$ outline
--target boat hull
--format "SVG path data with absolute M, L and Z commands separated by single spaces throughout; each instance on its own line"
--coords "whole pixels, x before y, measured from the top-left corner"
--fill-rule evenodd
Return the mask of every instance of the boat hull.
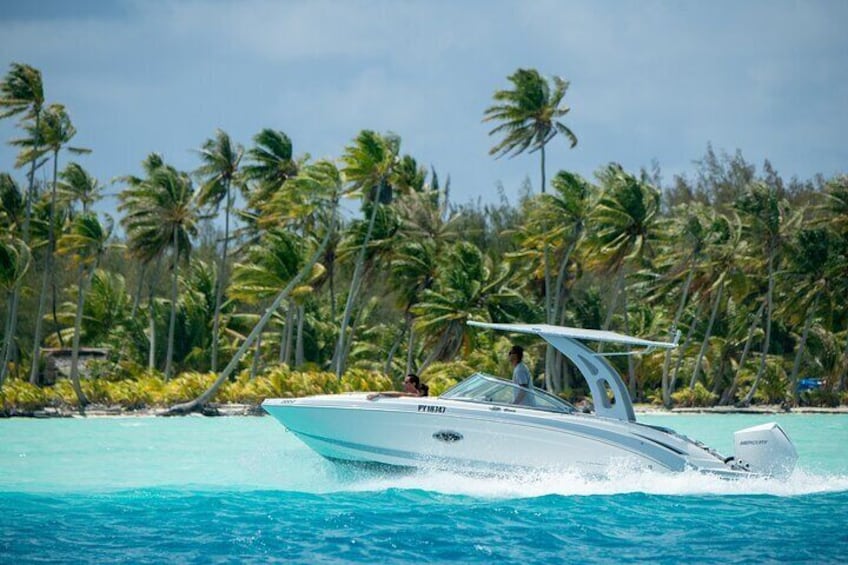
M 623 466 L 649 470 L 680 471 L 691 468 L 732 476 L 739 474 L 719 456 L 681 436 L 649 426 L 581 414 L 555 414 L 517 407 L 482 406 L 465 402 L 425 398 L 381 398 L 369 401 L 365 395 L 350 394 L 313 397 L 301 399 L 269 399 L 262 407 L 313 450 L 328 459 L 406 467 L 435 467 L 489 473 L 526 469 L 543 470 L 572 469 L 581 473 L 606 474 L 609 470 Z

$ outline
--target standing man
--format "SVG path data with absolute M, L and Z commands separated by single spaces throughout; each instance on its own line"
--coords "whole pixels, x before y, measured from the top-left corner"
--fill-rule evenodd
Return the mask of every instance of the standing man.
M 509 356 L 510 362 L 513 368 L 512 382 L 520 387 L 515 393 L 514 404 L 533 406 L 534 405 L 532 392 L 533 388 L 532 378 L 529 369 L 523 361 L 523 347 L 514 344 L 509 351 Z

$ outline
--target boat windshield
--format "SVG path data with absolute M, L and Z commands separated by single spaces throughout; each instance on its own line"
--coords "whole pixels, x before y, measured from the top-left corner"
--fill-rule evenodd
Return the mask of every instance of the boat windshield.
M 561 413 L 573 413 L 577 410 L 569 403 L 555 396 L 536 388 L 529 391 L 510 382 L 502 379 L 481 373 L 475 373 L 442 394 L 439 398 L 465 401 L 486 404 L 514 406 L 518 404 L 524 408 L 528 408 Z M 522 398 L 521 392 L 525 393 Z M 516 402 L 517 398 L 521 402 Z

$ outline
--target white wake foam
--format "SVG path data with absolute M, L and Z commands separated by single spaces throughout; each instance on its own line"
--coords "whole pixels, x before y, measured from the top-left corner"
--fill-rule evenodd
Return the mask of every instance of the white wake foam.
M 693 471 L 677 473 L 663 473 L 622 468 L 611 469 L 604 477 L 592 476 L 570 471 L 547 472 L 492 476 L 467 475 L 438 470 L 423 470 L 401 475 L 377 474 L 371 477 L 361 476 L 347 484 L 338 484 L 339 491 L 376 491 L 392 489 L 415 489 L 453 495 L 463 495 L 486 498 L 529 498 L 550 495 L 580 496 L 637 493 L 678 496 L 704 495 L 752 495 L 797 496 L 817 493 L 848 491 L 848 475 L 822 475 L 798 469 L 786 479 L 750 478 L 730 480 Z

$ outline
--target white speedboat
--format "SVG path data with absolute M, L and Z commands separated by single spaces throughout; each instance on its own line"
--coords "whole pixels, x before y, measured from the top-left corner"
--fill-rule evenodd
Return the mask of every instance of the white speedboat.
M 523 398 L 521 406 L 514 403 L 518 387 L 510 382 L 477 372 L 438 397 L 377 396 L 360 393 L 265 400 L 261 407 L 317 453 L 332 460 L 404 467 L 435 467 L 491 473 L 524 469 L 547 470 L 567 469 L 604 475 L 612 468 L 622 465 L 643 469 L 676 472 L 692 469 L 728 477 L 759 475 L 786 476 L 793 470 L 797 457 L 793 443 L 775 422 L 734 432 L 735 456 L 726 457 L 700 443 L 666 428 L 638 423 L 624 382 L 603 355 L 588 348 L 582 341 L 615 343 L 645 350 L 675 347 L 677 343 L 651 341 L 611 332 L 545 325 L 468 323 L 475 326 L 510 332 L 534 334 L 546 340 L 570 360 L 586 379 L 594 402 L 594 414 L 583 413 L 570 404 L 537 388 Z

